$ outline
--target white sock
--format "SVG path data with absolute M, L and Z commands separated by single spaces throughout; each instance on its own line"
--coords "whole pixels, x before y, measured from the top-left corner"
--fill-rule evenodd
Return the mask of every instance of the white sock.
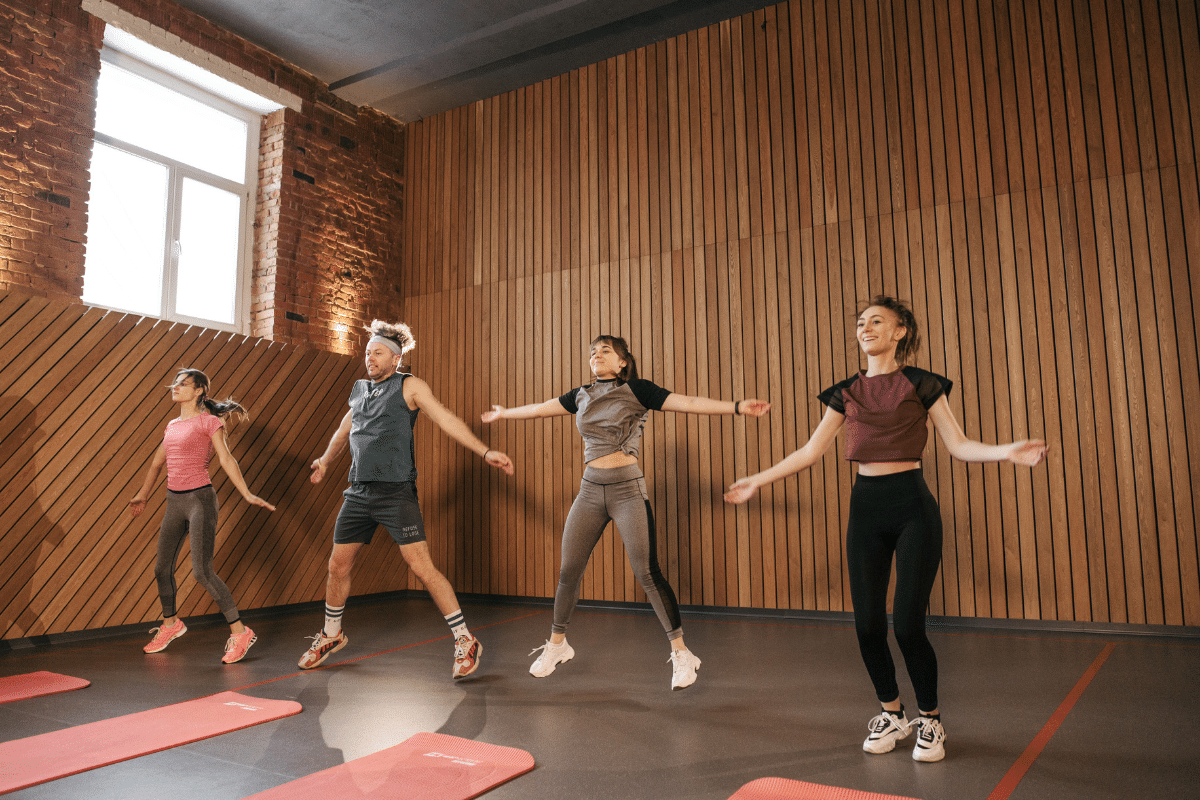
M 465 636 L 471 636 L 465 623 L 464 616 L 460 608 L 452 613 L 444 616 L 451 629 L 455 639 Z
M 339 635 L 341 631 L 341 624 L 342 616 L 345 606 L 337 607 L 332 607 L 327 603 L 325 607 L 325 620 L 323 634 L 327 637 L 335 637 Z

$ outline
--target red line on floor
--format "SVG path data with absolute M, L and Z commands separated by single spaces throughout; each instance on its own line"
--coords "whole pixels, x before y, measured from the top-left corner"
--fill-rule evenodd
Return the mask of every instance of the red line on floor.
M 1115 643 L 1108 643 L 1081 677 L 1041 730 L 1009 770 L 989 796 L 987 800 L 1007 800 L 1033 764 L 1087 687 L 1115 648 Z
M 317 672 L 334 667 L 341 666 L 370 658 L 411 648 L 450 638 L 450 633 L 435 638 L 361 656 L 344 660 L 331 664 L 325 664 L 310 670 L 303 670 L 250 684 L 228 691 L 241 691 L 285 679 L 305 674 Z M 534 612 L 472 628 L 472 630 L 481 630 L 502 624 L 506 624 L 537 615 L 548 613 L 545 609 Z

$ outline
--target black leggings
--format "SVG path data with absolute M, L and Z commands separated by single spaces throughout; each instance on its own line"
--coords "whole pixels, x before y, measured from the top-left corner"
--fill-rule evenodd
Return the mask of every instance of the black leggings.
M 847 554 L 851 593 L 860 652 L 881 703 L 891 702 L 899 698 L 895 667 L 887 641 L 887 621 L 886 606 L 892 559 L 895 554 L 897 580 L 893 608 L 894 633 L 916 695 L 919 710 L 932 711 L 938 708 L 936 655 L 925 633 L 926 610 L 940 563 L 942 548 L 942 523 L 937 504 L 918 469 L 882 476 L 857 476 L 851 493 L 847 537 Z

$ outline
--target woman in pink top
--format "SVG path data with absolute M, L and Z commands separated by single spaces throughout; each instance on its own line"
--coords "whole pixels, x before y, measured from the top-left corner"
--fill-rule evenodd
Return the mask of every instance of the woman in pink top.
M 871 720 L 864 750 L 875 754 L 888 752 L 916 726 L 918 736 L 912 755 L 916 761 L 938 761 L 944 757 L 944 738 L 937 698 L 937 660 L 925 630 L 925 614 L 941 558 L 942 527 L 939 509 L 922 476 L 921 460 L 928 436 L 928 421 L 932 421 L 952 457 L 969 462 L 1007 461 L 1030 467 L 1042 462 L 1048 446 L 1043 441 L 1031 440 L 991 446 L 967 438 L 946 400 L 952 385 L 946 378 L 910 365 L 920 345 L 918 322 L 906 304 L 889 296 L 876 295 L 857 321 L 857 341 L 867 360 L 867 368 L 823 391 L 818 398 L 828 409 L 807 443 L 771 468 L 735 482 L 724 497 L 728 502 L 745 503 L 760 486 L 804 470 L 821 459 L 843 427 L 846 433 L 846 458 L 859 464 L 850 499 L 846 548 L 852 601 L 860 652 L 883 709 Z M 887 638 L 887 595 L 894 556 L 896 573 L 893 630 L 916 695 L 919 717 L 911 723 L 904 715 Z
M 146 653 L 160 652 L 188 629 L 176 613 L 176 589 L 174 566 L 185 537 L 189 537 L 194 577 L 216 601 L 231 629 L 222 661 L 228 664 L 241 660 L 258 637 L 240 621 L 239 613 L 230 591 L 212 568 L 218 510 L 218 503 L 207 468 L 214 451 L 226 473 L 247 502 L 274 511 L 274 506 L 250 493 L 226 442 L 223 418 L 233 413 L 245 415 L 245 409 L 232 398 L 217 403 L 208 397 L 209 380 L 203 372 L 193 369 L 182 369 L 170 387 L 172 400 L 180 407 L 179 417 L 168 423 L 162 444 L 155 454 L 141 489 L 129 503 L 132 516 L 137 517 L 145 508 L 147 499 L 166 466 L 168 497 L 159 536 L 155 574 L 163 610 L 163 624 L 150 632 L 156 635 L 144 649 Z

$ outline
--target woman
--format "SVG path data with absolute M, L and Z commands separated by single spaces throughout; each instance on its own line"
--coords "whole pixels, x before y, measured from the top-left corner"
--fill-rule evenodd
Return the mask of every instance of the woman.
M 700 660 L 685 647 L 677 599 L 658 567 L 654 537 L 654 523 L 644 481 L 637 459 L 643 427 L 650 409 L 701 414 L 745 414 L 761 418 L 771 406 L 760 400 L 722 401 L 676 394 L 638 377 L 636 362 L 623 338 L 602 334 L 591 343 L 590 366 L 596 381 L 542 403 L 507 409 L 497 405 L 481 416 L 485 424 L 501 419 L 524 419 L 573 414 L 584 441 L 585 474 L 564 526 L 560 575 L 556 592 L 550 640 L 532 652 L 542 651 L 529 670 L 536 677 L 545 677 L 575 655 L 564 634 L 577 601 L 585 567 L 609 520 L 614 521 L 624 543 L 633 570 L 666 632 L 671 645 L 672 689 L 682 689 L 694 683 Z
M 140 491 L 129 503 L 132 516 L 136 518 L 145 508 L 146 500 L 166 466 L 168 497 L 159 535 L 155 572 L 163 613 L 162 626 L 151 630 L 156 636 L 143 648 L 146 653 L 160 652 L 188 629 L 176 615 L 176 588 L 174 566 L 185 537 L 189 539 L 194 577 L 216 601 L 231 629 L 222 661 L 227 664 L 240 661 L 257 638 L 253 631 L 242 623 L 234 600 L 228 588 L 213 570 L 213 555 L 219 505 L 207 469 L 214 450 L 223 469 L 247 502 L 274 511 L 274 506 L 250 493 L 226 442 L 223 418 L 234 412 L 246 417 L 245 409 L 231 398 L 216 403 L 208 397 L 209 379 L 199 369 L 182 369 L 170 387 L 172 400 L 180 407 L 179 417 L 168 422 L 162 444 L 156 452 Z
M 724 497 L 728 502 L 745 503 L 761 486 L 806 469 L 819 460 L 845 425 L 847 460 L 858 462 L 858 475 L 852 489 L 847 527 L 847 562 L 860 651 L 883 710 L 871 720 L 864 750 L 870 753 L 887 753 L 916 726 L 918 734 L 912 757 L 921 762 L 943 759 L 945 734 L 938 709 L 936 656 L 925 632 L 925 613 L 941 559 L 942 529 L 939 508 L 922 477 L 920 460 L 928 437 L 927 419 L 932 420 L 952 457 L 968 462 L 1009 461 L 1029 467 L 1042 462 L 1048 446 L 1042 441 L 1030 440 L 1001 445 L 987 445 L 966 438 L 946 399 L 953 383 L 946 378 L 909 365 L 920 345 L 918 323 L 906 303 L 878 294 L 857 319 L 857 340 L 867 359 L 867 369 L 823 391 L 817 398 L 829 408 L 806 444 L 769 469 L 735 482 Z M 897 576 L 893 612 L 894 633 L 916 694 L 919 717 L 911 722 L 905 717 L 887 639 L 886 601 L 893 553 Z

